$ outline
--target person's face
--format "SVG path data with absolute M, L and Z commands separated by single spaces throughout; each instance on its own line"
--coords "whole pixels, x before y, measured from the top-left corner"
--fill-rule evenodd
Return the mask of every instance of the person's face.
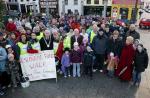
M 143 48 L 143 46 L 142 48 L 139 44 L 137 48 L 139 52 L 142 52 Z
M 105 28 L 106 32 L 109 32 L 109 28 Z
M 70 53 L 67 51 L 65 51 L 65 54 L 68 55 Z
M 126 39 L 126 44 L 128 45 L 132 44 L 132 41 L 130 39 Z
M 113 35 L 113 39 L 117 39 L 119 35 L 115 34 Z
M 105 29 L 103 28 L 105 28 L 105 24 L 101 24 L 101 28 Z
M 99 31 L 99 35 L 101 35 L 102 36 L 104 32 L 103 31 Z
M 74 35 L 77 36 L 79 35 L 79 30 L 75 29 L 74 31 Z
M 135 30 L 135 27 L 134 26 L 130 26 L 130 30 L 133 31 Z
M 23 42 L 26 42 L 26 37 L 27 36 L 23 35 L 22 34 L 21 39 Z
M 49 37 L 51 33 L 47 31 L 44 32 L 44 33 L 46 37 Z
M 16 39 L 16 35 L 15 34 L 11 34 L 11 38 L 14 39 Z
M 0 36 L 0 40 L 3 40 L 3 36 Z
M 93 27 L 93 31 L 95 31 L 95 33 L 98 29 L 97 26 L 94 25 Z
M 137 46 L 139 43 L 140 42 L 136 41 L 133 43 Z
M 36 34 L 32 33 L 31 36 L 32 39 L 36 39 Z
M 9 54 L 10 53 L 13 51 L 12 48 L 9 48 L 7 49 Z

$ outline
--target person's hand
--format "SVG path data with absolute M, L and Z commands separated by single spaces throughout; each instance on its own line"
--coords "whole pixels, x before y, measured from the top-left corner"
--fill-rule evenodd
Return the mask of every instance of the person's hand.
M 83 62 L 79 63 L 82 64 L 82 63 Z

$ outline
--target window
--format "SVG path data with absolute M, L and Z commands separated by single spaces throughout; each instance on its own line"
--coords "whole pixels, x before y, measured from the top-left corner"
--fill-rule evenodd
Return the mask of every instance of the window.
M 11 2 L 11 0 L 8 1 Z
M 99 4 L 99 0 L 94 0 L 94 4 Z
M 78 5 L 78 0 L 74 0 L 74 5 Z
M 23 0 L 20 1 L 23 2 Z
M 25 0 L 28 1 L 30 0 Z
M 65 5 L 68 5 L 68 0 L 65 0 Z
M 14 1 L 17 2 L 17 0 Z
M 87 4 L 91 4 L 91 0 L 87 0 Z

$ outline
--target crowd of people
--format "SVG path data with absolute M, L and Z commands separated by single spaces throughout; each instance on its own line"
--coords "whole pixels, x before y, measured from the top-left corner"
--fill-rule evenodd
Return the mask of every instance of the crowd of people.
M 144 72 L 148 65 L 148 56 L 147 51 L 144 47 L 140 40 L 140 34 L 136 30 L 136 26 L 133 24 L 122 24 L 121 26 L 117 25 L 115 20 L 109 19 L 105 19 L 100 17 L 92 16 L 77 16 L 65 15 L 65 16 L 54 18 L 47 20 L 46 17 L 34 18 L 36 17 L 21 17 L 13 19 L 9 18 L 7 23 L 5 24 L 1 22 L 0 29 L 0 94 L 3 95 L 4 93 L 4 89 L 8 87 L 17 87 L 20 83 L 22 75 L 21 67 L 19 59 L 20 59 L 20 56 L 27 54 L 39 53 L 39 51 L 50 50 L 54 50 L 56 62 L 57 72 L 64 75 L 64 78 L 71 77 L 80 77 L 83 75 L 87 75 L 91 79 L 93 79 L 93 72 L 98 72 L 106 74 L 108 77 L 112 78 L 116 77 L 123 81 L 131 82 L 132 86 L 133 85 L 139 86 L 141 79 L 141 73 Z

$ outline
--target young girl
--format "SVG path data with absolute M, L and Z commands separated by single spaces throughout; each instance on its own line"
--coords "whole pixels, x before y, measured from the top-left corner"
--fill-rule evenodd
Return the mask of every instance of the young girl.
M 71 61 L 71 62 L 73 65 L 73 77 L 76 77 L 76 74 L 79 78 L 81 76 L 80 73 L 80 64 L 82 64 L 82 52 L 80 48 L 79 49 L 79 45 L 76 41 L 73 46 L 74 46 L 72 51 L 70 55 Z
M 110 55 L 109 55 L 107 60 L 106 61 L 107 65 L 108 63 L 107 67 L 108 75 L 110 77 L 114 77 L 114 71 L 116 67 L 117 69 L 118 61 L 118 57 L 113 55 L 115 54 L 111 52 Z
M 61 64 L 62 64 L 61 68 L 64 74 L 65 79 L 68 75 L 69 78 L 71 76 L 70 73 L 70 59 L 69 48 L 65 48 L 64 53 L 61 60 Z
M 138 46 L 137 44 L 137 49 L 135 54 L 134 65 L 133 77 L 132 80 L 133 78 L 132 85 L 134 85 L 139 86 L 141 81 L 141 73 L 145 71 L 145 70 L 148 66 L 148 59 L 149 61 L 147 51 L 143 46 L 144 45 L 140 44 Z
M 10 73 L 11 77 L 11 82 L 13 87 L 17 87 L 17 83 L 20 82 L 20 77 L 19 70 L 19 66 L 18 62 L 14 59 L 14 55 L 13 54 L 9 54 L 8 57 L 8 61 L 6 65 L 7 71 L 9 75 Z

